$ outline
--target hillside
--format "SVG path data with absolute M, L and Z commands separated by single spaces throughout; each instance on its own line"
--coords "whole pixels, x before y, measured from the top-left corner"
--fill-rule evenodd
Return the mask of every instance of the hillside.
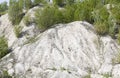
M 120 60 L 117 57 L 119 51 L 119 47 L 117 43 L 109 36 L 102 37 L 96 34 L 92 25 L 86 22 L 82 21 L 78 21 L 67 24 L 62 24 L 56 25 L 56 27 L 49 29 L 42 33 L 33 38 L 35 39 L 26 44 L 25 39 L 25 35 L 19 39 L 15 38 L 11 24 L 4 22 L 1 21 L 2 26 L 3 24 L 5 28 L 1 29 L 9 40 L 8 39 L 9 46 L 13 48 L 14 48 L 13 51 L 2 59 L 0 63 L 1 71 L 3 70 L 7 70 L 10 75 L 16 75 L 20 78 L 69 78 L 84 78 L 87 76 L 91 76 L 91 78 L 104 78 L 105 76 L 109 76 L 113 78 L 119 78 L 120 71 L 119 70 L 119 64 Z M 7 15 L 5 15 L 0 18 L 1 20 L 3 19 L 7 21 Z M 14 45 L 19 44 L 19 45 L 15 47 L 9 45 Z M 119 61 L 113 61 L 113 59 L 118 59 Z M 33 26 L 29 26 L 30 29 Z M 35 33 L 33 32 L 31 31 L 31 33 Z
M 10 0 L 9 7 L 5 2 L 0 4 L 0 61 L 0 78 L 120 78 L 120 16 L 120 0 L 106 0 L 102 2 L 99 0 L 86 0 L 82 1 L 70 0 L 53 0 L 53 4 L 48 2 L 44 0 Z

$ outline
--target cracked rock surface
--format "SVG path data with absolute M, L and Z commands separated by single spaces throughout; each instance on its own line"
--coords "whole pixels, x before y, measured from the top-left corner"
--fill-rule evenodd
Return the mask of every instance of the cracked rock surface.
M 92 78 L 120 78 L 120 65 L 119 63 L 115 64 L 113 64 L 113 59 L 117 57 L 116 56 L 119 51 L 119 47 L 115 40 L 108 36 L 101 37 L 94 32 L 94 27 L 90 24 L 86 22 L 82 21 L 78 21 L 66 24 L 62 24 L 56 25 L 56 27 L 51 28 L 40 34 L 34 37 L 33 41 L 29 41 L 28 43 L 25 43 L 24 35 L 22 39 L 18 39 L 14 37 L 14 33 L 11 26 L 7 29 L 6 29 L 8 33 L 4 33 L 1 26 L 0 27 L 0 34 L 5 34 L 8 39 L 8 42 L 11 42 L 10 45 L 12 47 L 14 41 L 16 44 L 21 42 L 21 44 L 15 47 L 14 48 L 12 52 L 0 60 L 0 70 L 7 70 L 10 75 L 15 76 L 19 78 L 87 78 L 88 75 Z M 8 28 L 5 24 L 6 27 L 3 28 Z M 13 34 L 8 34 L 11 33 Z M 108 76 L 110 77 L 105 77 Z

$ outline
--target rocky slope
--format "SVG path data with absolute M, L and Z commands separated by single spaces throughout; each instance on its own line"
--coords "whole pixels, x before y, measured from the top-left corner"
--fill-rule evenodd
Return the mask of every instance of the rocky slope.
M 119 60 L 117 56 L 119 51 L 119 46 L 116 42 L 115 40 L 108 36 L 102 37 L 96 34 L 92 25 L 86 22 L 82 21 L 78 21 L 67 24 L 61 24 L 57 25 L 54 27 L 45 31 L 45 32 L 37 34 L 32 30 L 35 30 L 35 26 L 34 24 L 30 26 L 26 27 L 27 26 L 23 26 L 23 30 L 20 32 L 27 32 L 27 37 L 25 33 L 21 38 L 16 38 L 13 27 L 9 21 L 8 19 L 8 15 L 7 14 L 1 17 L 0 18 L 0 23 L 1 21 L 0 28 L 0 35 L 5 35 L 5 36 L 8 40 L 8 44 L 11 49 L 12 47 L 12 52 L 0 60 L 0 71 L 7 70 L 10 75 L 16 76 L 19 78 L 120 78 L 120 64 L 113 59 L 115 59 Z M 32 32 L 32 36 L 31 38 L 31 34 Z

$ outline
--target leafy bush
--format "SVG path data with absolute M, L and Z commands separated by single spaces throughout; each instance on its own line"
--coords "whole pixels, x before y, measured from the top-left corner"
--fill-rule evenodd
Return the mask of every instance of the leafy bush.
M 98 10 L 95 10 L 92 14 L 93 18 L 95 22 L 101 22 L 108 21 L 109 14 L 106 8 L 107 7 L 103 7 Z
M 32 6 L 32 1 L 30 0 L 24 0 L 25 4 L 24 2 L 25 8 L 26 10 L 30 9 Z
M 105 35 L 109 33 L 109 24 L 108 20 L 109 14 L 106 8 L 107 7 L 103 7 L 98 10 L 96 10 L 94 11 L 92 17 L 93 15 L 95 29 L 98 34 L 101 35 Z
M 72 6 L 68 5 L 64 8 L 66 9 L 63 11 L 64 18 L 64 22 L 67 23 L 74 21 L 74 13 L 76 9 L 76 5 L 70 5 Z
M 43 9 L 38 10 L 35 15 L 36 17 L 36 22 L 38 26 L 38 28 L 43 29 L 43 30 L 48 28 L 55 24 L 62 23 L 63 21 L 62 22 L 63 16 L 60 10 L 56 7 L 50 6 L 48 6 Z
M 6 10 L 8 10 L 7 2 L 4 2 L 0 4 L 0 15 L 1 15 L 5 14 Z
M 7 41 L 4 37 L 0 37 L 0 58 L 4 57 L 7 53 L 8 55 L 8 45 Z
M 22 16 L 22 9 L 19 5 L 19 2 L 15 0 L 10 0 L 9 5 L 9 11 L 8 9 L 9 18 L 12 23 L 12 24 L 16 25 L 19 24 L 20 20 L 21 22 Z
M 6 14 L 8 12 L 6 11 L 2 11 L 4 12 L 0 12 L 0 16 Z
M 116 38 L 115 35 L 116 34 L 113 26 L 111 28 L 109 25 L 109 34 L 114 40 Z
M 67 5 L 72 5 L 75 1 L 76 0 L 66 0 Z
M 38 5 L 44 1 L 45 0 L 34 0 L 33 3 L 34 5 Z
M 15 26 L 14 27 L 14 32 L 17 38 L 19 38 L 21 36 L 21 32 L 22 28 L 18 25 L 17 25 Z
M 81 3 L 77 4 L 77 5 L 74 15 L 74 20 L 80 21 L 78 20 L 82 21 L 86 21 L 91 22 L 92 18 L 91 20 L 91 16 L 92 8 L 89 6 L 85 4 L 87 3 Z
M 107 22 L 97 22 L 94 24 L 96 32 L 100 35 L 104 35 L 108 34 L 109 30 L 109 24 L 108 26 Z
M 27 26 L 29 26 L 32 22 L 33 24 L 33 19 L 31 18 L 29 14 L 27 15 L 23 18 L 24 25 L 25 24 Z
M 64 0 L 53 0 L 53 2 L 55 5 L 62 6 L 64 4 Z
M 114 7 L 110 9 L 111 13 L 111 16 L 116 20 L 114 21 L 118 24 L 120 24 L 120 6 L 118 5 L 114 6 Z

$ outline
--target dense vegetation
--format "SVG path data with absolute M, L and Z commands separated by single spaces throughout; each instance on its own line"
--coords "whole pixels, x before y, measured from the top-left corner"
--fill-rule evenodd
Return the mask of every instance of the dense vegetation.
M 2 2 L 0 5 L 0 15 L 1 15 L 5 14 L 8 9 L 7 2 Z
M 30 9 L 31 7 L 36 6 L 40 4 L 44 4 L 44 8 L 42 9 L 37 10 L 35 15 L 36 17 L 36 19 L 34 20 L 38 27 L 39 28 L 44 30 L 51 27 L 52 25 L 60 23 L 68 23 L 74 21 L 86 21 L 94 25 L 96 30 L 97 34 L 102 35 L 108 35 L 108 34 L 113 38 L 117 38 L 119 42 L 120 39 L 119 38 L 120 18 L 120 1 L 118 0 L 82 0 L 84 1 L 76 0 L 53 0 L 53 5 L 49 4 L 49 2 L 46 6 L 46 1 L 44 0 L 10 0 L 9 9 L 9 17 L 13 24 L 19 24 L 24 14 L 23 13 L 23 9 L 26 10 Z M 30 20 L 29 16 L 24 17 L 24 18 L 26 25 L 32 24 L 31 23 L 31 18 Z M 119 34 L 118 35 L 118 36 L 115 35 Z
M 8 55 L 8 46 L 7 41 L 4 37 L 0 37 L 0 58 L 4 57 L 7 53 Z
M 37 23 L 39 28 L 44 30 L 45 29 L 49 28 L 53 25 L 56 24 L 64 22 L 63 21 L 63 17 L 62 13 L 59 9 L 59 8 L 52 6 L 46 6 L 43 10 L 41 9 L 36 12 L 36 18 L 37 16 L 36 20 L 36 24 Z M 40 13 L 40 11 L 41 11 L 41 12 Z
M 115 38 L 119 41 L 117 42 L 120 43 L 120 6 L 120 0 L 76 0 L 53 0 L 53 4 L 46 4 L 48 3 L 44 0 L 10 0 L 9 3 L 9 9 L 6 2 L 1 3 L 0 6 L 0 15 L 1 15 L 7 12 L 8 9 L 8 11 L 9 19 L 15 27 L 14 28 L 15 33 L 17 37 L 20 37 L 20 33 L 22 29 L 19 25 L 19 24 L 23 18 L 25 25 L 28 26 L 34 21 L 40 30 L 45 30 L 56 24 L 63 23 L 67 23 L 75 21 L 86 21 L 90 23 L 95 27 L 96 33 L 103 36 L 105 35 L 109 35 L 113 38 Z M 6 40 L 4 37 L 0 37 L 0 58 L 4 57 L 7 53 L 8 55 L 8 45 Z M 29 15 L 24 16 L 27 11 L 32 7 L 41 5 L 42 4 L 44 5 L 42 9 L 41 8 L 36 11 L 35 15 L 36 19 L 35 20 L 31 19 Z M 9 78 L 8 74 L 5 74 L 5 78 L 8 76 Z M 116 61 L 120 62 L 120 60 L 118 60 Z M 119 54 L 118 58 L 120 56 Z

